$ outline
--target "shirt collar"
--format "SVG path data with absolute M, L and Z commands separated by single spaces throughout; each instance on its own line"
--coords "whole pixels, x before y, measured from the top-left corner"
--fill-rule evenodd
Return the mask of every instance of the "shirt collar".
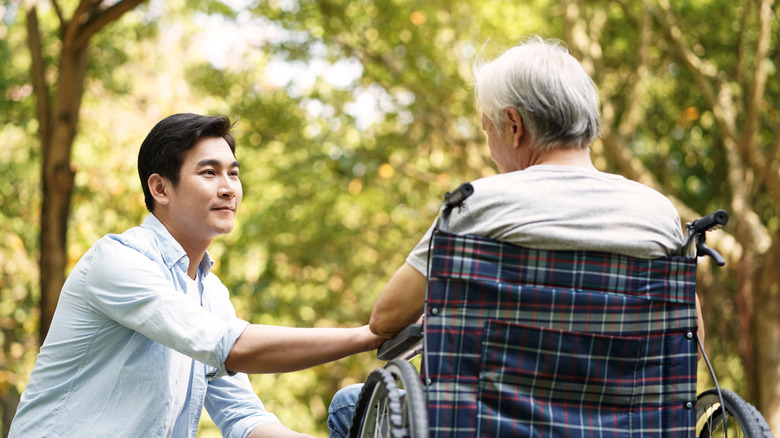
M 167 268 L 171 268 L 183 258 L 187 257 L 186 253 L 181 245 L 172 236 L 165 226 L 151 212 L 144 220 L 140 227 L 151 232 L 154 236 L 159 245 L 162 256 Z M 204 279 L 208 274 L 214 262 L 207 250 L 199 265 L 199 272 Z

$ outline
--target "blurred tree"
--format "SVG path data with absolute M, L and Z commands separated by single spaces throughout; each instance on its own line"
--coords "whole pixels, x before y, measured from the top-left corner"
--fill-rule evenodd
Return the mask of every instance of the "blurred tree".
M 442 195 L 463 181 L 494 173 L 481 133 L 468 79 L 471 60 L 484 40 L 472 9 L 481 9 L 496 19 L 502 14 L 475 1 L 452 2 L 354 1 L 260 2 L 252 9 L 259 35 L 278 35 L 257 41 L 254 49 L 263 54 L 260 73 L 256 64 L 222 69 L 207 63 L 187 73 L 205 94 L 223 95 L 240 120 L 239 129 L 246 141 L 239 153 L 245 192 L 238 230 L 225 238 L 225 251 L 213 250 L 219 257 L 220 273 L 233 288 L 238 311 L 253 322 L 295 325 L 352 325 L 366 323 L 376 296 L 436 216 Z M 362 381 L 378 363 L 365 354 L 291 375 L 270 376 L 252 376 L 257 391 L 274 394 L 263 401 L 293 428 L 324 436 L 328 405 L 334 392 L 346 384 Z M 524 15 L 529 32 L 539 31 L 544 21 L 518 10 L 512 14 Z M 300 411 L 299 403 L 312 414 L 307 418 L 287 413 Z M 281 401 L 286 392 L 296 401 L 292 409 Z
M 29 292 L 32 285 L 38 282 L 36 262 L 38 229 L 28 225 L 36 222 L 39 215 L 40 200 L 38 188 L 40 166 L 39 151 L 30 137 L 30 129 L 25 126 L 23 115 L 31 110 L 28 97 L 33 94 L 26 63 L 15 48 L 25 43 L 25 35 L 12 31 L 16 14 L 15 8 L 0 4 L 0 94 L 0 133 L 2 140 L 0 147 L 0 172 L 4 177 L 4 181 L 0 186 L 0 404 L 2 415 L 0 419 L 4 437 L 8 424 L 7 419 L 13 416 L 21 389 L 26 381 L 22 364 L 33 361 L 37 345 L 37 296 Z
M 158 119 L 177 111 L 230 114 L 239 118 L 237 134 L 245 193 L 236 231 L 212 244 L 216 272 L 231 288 L 238 315 L 254 322 L 303 326 L 364 324 L 378 292 L 435 217 L 442 194 L 464 181 L 495 173 L 484 143 L 470 87 L 470 65 L 475 56 L 492 56 L 530 33 L 563 39 L 594 76 L 602 95 L 604 133 L 593 149 L 598 167 L 645 183 L 670 196 L 686 221 L 719 207 L 728 209 L 733 218 L 726 230 L 711 234 L 711 243 L 728 258 L 728 268 L 715 273 L 706 262 L 700 264 L 701 295 L 707 316 L 707 343 L 724 384 L 750 396 L 771 419 L 778 414 L 776 338 L 778 332 L 777 213 L 778 96 L 777 7 L 765 0 L 741 2 L 702 0 L 672 5 L 663 0 L 640 3 L 618 0 L 517 1 L 437 0 L 271 0 L 224 5 L 201 1 L 158 2 L 124 17 L 125 25 L 107 26 L 91 37 L 86 54 L 65 47 L 66 36 L 84 32 L 89 21 L 63 20 L 57 5 L 15 19 L 7 12 L 2 20 L 10 26 L 40 20 L 39 82 L 46 77 L 43 122 L 29 123 L 35 95 L 40 114 L 40 83 L 33 89 L 30 72 L 36 67 L 19 52 L 20 32 L 0 40 L 2 64 L 0 112 L 14 125 L 1 130 L 12 147 L 0 149 L 0 170 L 12 173 L 14 183 L 0 187 L 0 229 L 3 233 L 0 322 L 4 340 L 0 379 L 4 411 L 14 412 L 7 403 L 35 356 L 21 353 L 34 347 L 37 296 L 30 290 L 38 275 L 28 265 L 36 253 L 34 224 L 45 219 L 33 210 L 54 195 L 41 200 L 34 170 L 45 161 L 51 182 L 73 178 L 68 252 L 60 254 L 65 263 L 73 263 L 99 236 L 136 224 L 145 213 L 134 173 L 135 153 L 145 133 Z M 268 408 L 294 429 L 325 436 L 326 407 L 337 388 L 364 378 L 378 363 L 367 354 L 287 375 L 252 376 L 253 384 Z M 60 97 L 83 95 L 76 150 L 55 154 L 60 164 L 47 160 L 30 138 L 74 138 Z M 66 67 L 59 57 L 77 53 L 87 59 L 84 76 L 95 79 L 63 91 L 62 67 L 78 73 L 77 61 Z M 67 271 L 41 259 L 42 278 Z M 86 3 L 76 12 L 102 14 L 100 3 Z M 220 436 L 206 417 L 200 436 Z M 52 220 L 47 232 L 66 229 L 61 219 Z M 43 137 L 43 126 L 61 128 L 57 136 Z
M 770 2 L 696 2 L 672 6 L 668 2 L 572 1 L 558 3 L 538 2 L 524 6 L 506 2 L 427 2 L 423 5 L 400 1 L 307 1 L 262 3 L 253 11 L 288 32 L 290 36 L 262 46 L 271 62 L 277 57 L 316 74 L 310 85 L 284 81 L 287 97 L 300 102 L 282 113 L 298 122 L 264 125 L 268 119 L 249 117 L 253 132 L 273 131 L 255 138 L 261 145 L 269 137 L 276 163 L 286 163 L 268 174 L 276 187 L 265 208 L 247 218 L 249 228 L 260 225 L 271 241 L 260 276 L 272 292 L 283 283 L 299 285 L 306 273 L 324 269 L 320 279 L 331 278 L 339 266 L 340 302 L 359 306 L 341 308 L 364 318 L 378 290 L 433 217 L 440 195 L 461 182 L 494 172 L 482 145 L 469 88 L 468 66 L 483 41 L 492 40 L 485 50 L 511 44 L 530 32 L 563 39 L 587 67 L 600 87 L 603 100 L 604 134 L 593 148 L 599 167 L 648 184 L 671 197 L 685 222 L 723 206 L 733 214 L 729 228 L 710 237 L 730 262 L 727 270 L 714 274 L 707 263 L 701 266 L 701 290 L 710 336 L 707 341 L 722 377 L 765 411 L 777 430 L 777 401 L 775 337 L 780 319 L 774 304 L 779 282 L 774 267 L 773 237 L 777 231 L 777 112 L 770 103 L 777 96 L 776 65 L 777 21 Z M 329 83 L 321 67 L 340 63 L 359 64 L 359 76 L 341 87 Z M 343 251 L 345 247 L 360 252 L 366 243 L 378 253 L 380 274 L 371 256 L 353 257 Z M 386 224 L 370 211 L 399 211 L 399 205 L 406 211 Z M 269 94 L 258 93 L 263 101 L 251 112 L 258 115 Z M 335 295 L 321 292 L 325 310 Z M 328 187 L 341 187 L 343 194 L 327 194 Z M 288 300 L 295 300 L 296 289 L 288 289 Z M 253 108 L 251 95 L 241 101 Z M 371 291 L 354 287 L 365 283 Z
M 101 1 L 84 0 L 76 4 L 67 4 L 72 10 L 63 10 L 59 2 L 52 1 L 51 6 L 56 14 L 56 21 L 51 23 L 53 29 L 46 27 L 42 30 L 36 1 L 29 3 L 25 9 L 31 65 L 30 70 L 34 95 L 43 169 L 41 184 L 43 190 L 40 241 L 40 272 L 47 273 L 41 277 L 40 318 L 39 336 L 42 341 L 46 336 L 64 279 L 67 262 L 67 250 L 66 239 L 75 172 L 71 166 L 71 154 L 74 139 L 76 135 L 88 66 L 88 56 L 91 38 L 106 26 L 137 6 L 144 0 Z
M 598 2 L 566 1 L 563 6 L 567 41 L 576 57 L 582 59 L 591 70 L 604 98 L 604 130 L 602 140 L 597 146 L 608 167 L 655 188 L 671 197 L 686 222 L 721 207 L 732 215 L 726 233 L 712 233 L 713 245 L 727 257 L 729 267 L 715 280 L 704 274 L 701 295 L 709 331 L 708 344 L 725 372 L 730 352 L 737 352 L 745 378 L 741 394 L 758 405 L 775 431 L 780 430 L 780 388 L 777 384 L 780 356 L 776 346 L 780 340 L 780 277 L 776 268 L 780 255 L 780 243 L 777 238 L 780 201 L 780 116 L 774 103 L 778 98 L 778 21 L 773 1 L 759 0 L 738 3 L 714 1 L 675 3 L 662 0 L 645 2 L 611 1 Z
M 18 82 L 19 69 L 7 64 L 4 69 L 12 73 L 4 87 L 8 89 L 9 100 L 4 109 L 9 116 L 22 110 L 23 106 L 14 104 L 33 94 L 34 100 L 34 111 L 40 148 L 32 156 L 40 159 L 42 196 L 40 207 L 39 261 L 41 292 L 38 300 L 40 312 L 38 332 L 40 341 L 45 338 L 65 276 L 67 260 L 66 240 L 74 180 L 74 172 L 71 165 L 71 150 L 77 131 L 80 110 L 88 68 L 88 54 L 92 38 L 106 26 L 137 6 L 143 0 L 128 0 L 113 2 L 86 0 L 76 4 L 66 4 L 70 11 L 62 9 L 59 2 L 51 1 L 49 13 L 40 21 L 37 1 L 23 4 L 9 3 L 3 6 L 4 22 L 13 23 L 20 6 L 24 8 L 23 13 L 27 29 L 28 58 L 20 63 L 27 68 L 27 80 Z M 19 398 L 15 385 L 9 385 L 9 378 L 0 392 L 3 401 L 3 430 L 7 429 Z M 29 326 L 23 332 L 9 319 L 8 329 L 15 329 L 6 335 L 10 346 L 25 345 Z M 12 59 L 11 40 L 3 43 L 4 59 Z M 32 299 L 32 294 L 16 292 L 17 299 L 10 302 Z M 31 216 L 29 211 L 19 214 L 20 219 Z M 20 153 L 15 147 L 10 147 L 8 153 Z M 10 246 L 25 249 L 20 239 L 19 243 Z M 20 234 L 8 234 L 9 239 L 17 238 Z M 12 286 L 23 290 L 23 282 Z M 7 33 L 9 28 L 4 25 L 3 30 Z

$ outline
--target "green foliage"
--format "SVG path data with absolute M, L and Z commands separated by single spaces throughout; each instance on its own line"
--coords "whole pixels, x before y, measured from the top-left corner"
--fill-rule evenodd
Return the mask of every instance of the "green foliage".
M 38 125 L 30 119 L 32 87 L 25 69 L 29 66 L 29 59 L 24 56 L 25 38 L 17 32 L 25 26 L 17 21 L 19 12 L 14 4 L 0 7 L 0 94 L 0 171 L 4 181 L 0 186 L 0 347 L 0 393 L 4 400 L 11 400 L 23 390 L 37 353 L 37 331 L 39 291 L 36 286 L 39 276 L 36 265 L 38 254 L 38 229 L 34 226 L 40 219 L 40 155 L 33 139 Z
M 600 13 L 605 20 L 598 41 L 602 56 L 595 76 L 603 98 L 614 105 L 614 130 L 636 98 L 640 100 L 643 118 L 630 135 L 629 148 L 660 184 L 661 192 L 677 197 L 686 207 L 703 214 L 723 207 L 734 214 L 727 230 L 733 233 L 740 225 L 738 212 L 733 211 L 734 192 L 750 186 L 752 203 L 750 207 L 761 219 L 751 227 L 764 227 L 772 234 L 777 228 L 777 205 L 770 194 L 771 189 L 760 176 L 749 174 L 736 185 L 726 177 L 738 168 L 729 154 L 723 126 L 719 126 L 715 112 L 735 111 L 734 124 L 731 128 L 739 133 L 745 126 L 756 63 L 768 68 L 767 90 L 758 110 L 761 114 L 757 135 L 762 139 L 754 144 L 743 144 L 738 147 L 767 157 L 780 119 L 769 103 L 778 98 L 777 41 L 778 21 L 775 15 L 771 22 L 770 56 L 763 60 L 756 60 L 757 23 L 756 2 L 738 2 L 701 1 L 697 2 L 669 2 L 671 12 L 677 19 L 684 43 L 702 63 L 698 72 L 686 65 L 678 49 L 661 28 L 660 7 L 657 3 L 613 2 L 588 10 L 591 26 Z M 713 273 L 703 268 L 700 276 L 707 279 L 698 292 L 703 302 L 708 329 L 718 334 L 708 338 L 708 347 L 724 377 L 748 395 L 747 379 L 757 378 L 735 358 L 740 344 L 744 344 L 746 321 L 739 320 L 752 310 L 741 308 L 737 294 L 751 294 L 743 284 L 750 275 L 744 266 L 731 266 Z M 654 11 L 647 22 L 653 39 L 646 53 L 642 53 L 641 27 L 648 10 Z M 643 85 L 644 91 L 638 95 L 632 94 L 631 86 L 637 82 Z M 621 171 L 610 157 L 603 157 L 611 170 Z M 641 55 L 646 56 L 646 72 L 640 69 Z M 719 91 L 715 86 L 721 80 L 727 85 Z M 705 85 L 699 74 L 710 81 Z
M 376 296 L 436 216 L 442 195 L 462 182 L 495 172 L 484 147 L 470 85 L 470 61 L 484 40 L 472 11 L 477 2 L 388 2 L 388 1 L 264 2 L 252 10 L 287 37 L 268 41 L 255 48 L 263 53 L 263 62 L 240 69 L 219 69 L 203 64 L 188 69 L 188 79 L 205 94 L 223 96 L 238 119 L 239 149 L 245 195 L 237 229 L 211 249 L 219 260 L 218 273 L 232 288 L 237 311 L 252 322 L 301 326 L 352 326 L 366 323 Z M 288 376 L 252 377 L 267 405 L 291 427 L 325 436 L 326 408 L 334 391 L 347 384 L 362 380 L 377 363 L 368 353 Z M 304 77 L 269 83 L 275 61 L 304 67 Z M 349 82 L 328 72 L 343 66 L 340 75 L 354 75 Z M 294 414 L 302 408 L 311 412 L 309 418 Z M 349 70 L 359 64 L 358 75 Z M 266 78 L 256 70 L 266 70 Z
M 90 51 L 90 74 L 72 161 L 77 174 L 67 252 L 71 266 L 98 237 L 139 224 L 146 213 L 135 169 L 137 148 L 152 125 L 171 112 L 226 113 L 235 119 L 244 198 L 234 232 L 214 242 L 210 251 L 217 261 L 215 272 L 231 290 L 238 316 L 257 323 L 297 326 L 352 326 L 366 323 L 376 296 L 436 216 L 442 195 L 460 183 L 496 172 L 488 155 L 471 89 L 471 63 L 482 50 L 491 57 L 530 33 L 563 40 L 570 30 L 564 18 L 574 4 L 591 29 L 598 27 L 601 59 L 582 58 L 592 68 L 603 99 L 615 108 L 615 127 L 637 98 L 646 115 L 631 134 L 628 146 L 667 192 L 700 213 L 729 205 L 731 193 L 723 177 L 728 164 L 722 138 L 704 94 L 663 37 L 655 39 L 648 50 L 643 94 L 634 96 L 630 87 L 639 74 L 643 3 L 600 0 L 589 2 L 439 0 L 416 2 L 405 0 L 277 0 L 251 3 L 247 11 L 209 0 L 192 0 L 142 6 L 94 37 Z M 0 8 L 0 115 L 0 170 L 8 177 L 0 187 L 0 321 L 3 349 L 0 358 L 0 392 L 22 389 L 34 359 L 37 321 L 37 253 L 40 163 L 23 17 L 13 2 Z M 268 408 L 292 428 L 325 437 L 327 406 L 336 389 L 361 380 L 379 363 L 368 353 L 287 375 L 252 376 L 252 383 Z M 756 23 L 748 21 L 743 30 L 737 18 L 747 6 L 735 1 L 674 2 L 673 8 L 694 51 L 734 77 L 748 76 Z M 704 284 L 722 306 L 712 306 L 710 341 L 728 380 L 739 384 L 745 374 L 735 357 L 733 279 Z M 772 70 L 762 111 L 761 146 L 769 147 L 777 120 L 778 21 L 773 20 Z M 754 207 L 763 223 L 776 231 L 778 222 L 771 196 L 758 194 Z M 52 38 L 45 43 L 46 63 L 54 70 L 59 47 Z M 620 172 L 614 156 L 597 156 L 604 170 Z M 41 14 L 42 28 L 56 33 L 52 10 Z M 219 435 L 208 419 L 203 419 L 202 436 Z M 239 36 L 218 46 L 234 29 Z M 565 41 L 575 49 L 580 40 Z
M 6 183 L 0 185 L 0 255 L 0 352 L 0 394 L 20 394 L 27 382 L 27 376 L 32 368 L 37 352 L 37 325 L 39 292 L 35 286 L 38 281 L 38 273 L 36 268 L 38 235 L 35 227 L 29 225 L 38 222 L 40 205 L 39 180 L 39 161 L 30 133 L 25 131 L 24 127 L 7 124 L 0 128 L 0 134 L 5 142 L 0 151 L 0 171 L 4 176 Z
M 24 24 L 17 22 L 17 18 L 20 13 L 15 5 L 11 4 L 0 9 L 0 61 L 0 97 L 0 112 L 3 121 L 19 124 L 28 118 L 31 107 L 31 99 L 27 99 L 32 93 L 32 86 L 29 82 L 29 67 L 30 63 L 29 56 L 20 55 L 26 50 L 26 40 L 23 32 Z

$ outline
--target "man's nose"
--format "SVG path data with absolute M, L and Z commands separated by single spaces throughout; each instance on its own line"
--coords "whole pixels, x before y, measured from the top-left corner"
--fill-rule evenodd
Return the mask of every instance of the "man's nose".
M 235 196 L 238 190 L 238 185 L 239 187 L 240 182 L 235 182 L 230 178 L 226 177 L 221 179 L 222 181 L 218 190 L 218 194 L 220 197 L 231 198 Z

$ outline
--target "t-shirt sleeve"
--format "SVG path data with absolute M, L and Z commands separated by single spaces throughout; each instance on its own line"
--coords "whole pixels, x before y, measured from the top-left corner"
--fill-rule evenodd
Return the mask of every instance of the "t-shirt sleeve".
M 436 220 L 434 222 L 421 239 L 406 258 L 406 262 L 423 275 L 427 277 L 427 268 L 429 249 L 433 230 L 436 224 Z

